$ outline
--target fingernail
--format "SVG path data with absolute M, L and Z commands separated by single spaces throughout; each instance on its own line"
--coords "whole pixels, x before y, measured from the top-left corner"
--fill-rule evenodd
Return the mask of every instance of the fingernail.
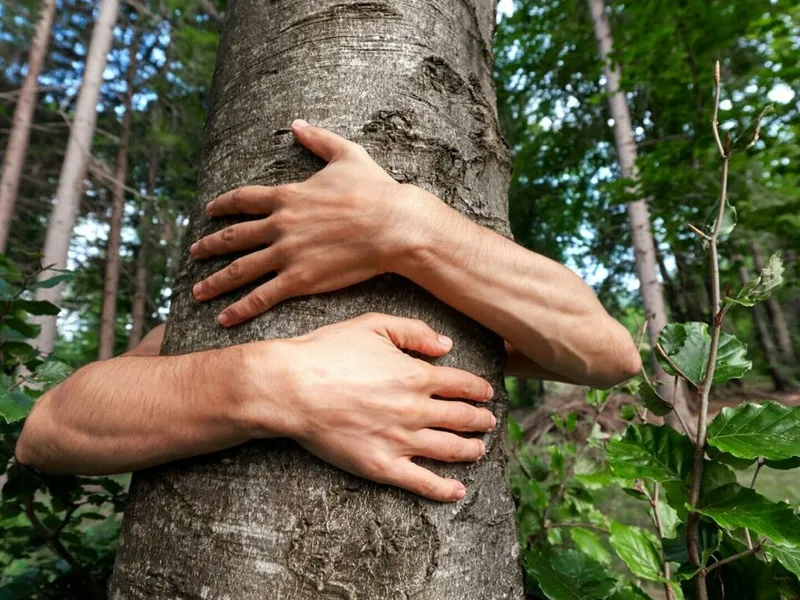
M 480 443 L 481 445 L 481 457 L 485 456 L 486 452 L 486 448 L 485 444 L 481 439 Z
M 302 119 L 297 119 L 293 121 L 292 126 L 294 127 L 298 127 L 302 128 L 310 126 L 310 123 Z
M 201 296 L 203 289 L 203 282 L 198 282 L 200 283 L 195 284 L 193 288 L 193 293 L 196 298 L 198 298 Z
M 494 393 L 493 389 L 491 385 L 487 385 L 486 399 L 488 400 L 494 397 Z
M 494 430 L 496 426 L 497 422 L 497 420 L 495 416 L 493 415 L 491 415 L 491 424 L 489 430 L 490 431 Z
M 218 317 L 218 322 L 223 326 L 228 326 L 230 322 L 230 318 L 228 314 L 226 313 L 221 313 Z
M 190 252 L 192 255 L 196 255 L 199 247 L 199 243 L 197 242 L 196 242 L 192 244 L 190 248 Z
M 206 205 L 206 211 L 208 214 L 212 214 L 213 208 L 215 201 L 213 200 Z
M 447 349 L 451 348 L 453 344 L 453 343 L 452 339 L 448 337 L 443 335 L 439 335 L 438 340 L 441 346 Z
M 461 500 L 465 497 L 466 493 L 466 489 L 462 487 L 455 492 L 454 496 L 456 500 Z

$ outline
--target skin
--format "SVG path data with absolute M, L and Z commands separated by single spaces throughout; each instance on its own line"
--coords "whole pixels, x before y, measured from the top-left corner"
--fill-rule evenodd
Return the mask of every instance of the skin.
M 164 327 L 153 330 L 136 350 L 116 359 L 89 364 L 42 397 L 27 420 L 16 449 L 18 461 L 49 471 L 94 474 L 123 472 L 227 448 L 255 438 L 291 437 L 322 459 L 359 476 L 394 485 L 435 500 L 454 501 L 465 497 L 462 482 L 441 478 L 412 462 L 414 456 L 454 462 L 478 460 L 486 452 L 481 439 L 460 437 L 457 432 L 487 432 L 496 425 L 491 412 L 459 400 L 483 403 L 493 396 L 488 382 L 461 370 L 433 366 L 402 351 L 407 350 L 434 357 L 448 353 L 453 343 L 421 322 L 372 313 L 292 339 L 264 341 L 190 355 L 158 358 Z M 230 327 L 263 313 L 287 298 L 336 290 L 387 272 L 399 273 L 505 338 L 509 357 L 509 373 L 607 388 L 640 372 L 641 358 L 628 332 L 607 314 L 588 287 L 568 269 L 471 222 L 422 189 L 393 181 L 359 145 L 298 120 L 291 127 L 298 141 L 329 164 L 304 182 L 275 187 L 252 186 L 230 191 L 206 205 L 212 218 L 238 214 L 261 216 L 198 240 L 190 249 L 197 261 L 233 252 L 252 251 L 193 287 L 197 301 L 206 301 L 275 272 L 276 276 L 221 312 L 220 325 Z

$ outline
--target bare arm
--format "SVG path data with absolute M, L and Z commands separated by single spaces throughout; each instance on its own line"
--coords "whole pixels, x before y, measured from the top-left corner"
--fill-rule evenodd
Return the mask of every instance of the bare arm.
M 90 364 L 44 395 L 27 419 L 15 450 L 19 461 L 45 471 L 95 475 L 129 471 L 227 448 L 254 438 L 289 436 L 324 460 L 357 475 L 404 488 L 436 500 L 447 501 L 462 499 L 466 490 L 460 481 L 439 477 L 410 460 L 417 456 L 452 462 L 474 461 L 486 452 L 481 438 L 465 438 L 453 432 L 488 432 L 497 422 L 489 410 L 451 399 L 460 398 L 484 404 L 493 394 L 487 381 L 458 369 L 432 366 L 403 352 L 402 348 L 435 357 L 448 353 L 453 343 L 418 321 L 382 315 L 366 315 L 292 339 L 260 342 L 176 357 L 157 357 L 164 328 L 151 332 L 137 349 L 122 357 Z
M 190 249 L 196 259 L 260 247 L 266 242 L 271 246 L 243 257 L 195 286 L 194 294 L 202 302 L 276 271 L 280 274 L 222 312 L 219 317 L 222 325 L 232 326 L 265 311 L 286 298 L 330 291 L 351 285 L 385 272 L 395 272 L 412 280 L 457 309 L 501 335 L 513 349 L 509 363 L 513 373 L 607 388 L 638 373 L 640 365 L 639 354 L 628 332 L 607 314 L 588 286 L 567 268 L 532 252 L 466 219 L 434 196 L 414 186 L 398 184 L 381 169 L 361 147 L 323 129 L 295 122 L 291 128 L 299 141 L 330 164 L 304 182 L 276 187 L 251 186 L 229 192 L 209 203 L 206 210 L 213 217 L 244 213 L 265 215 L 263 219 L 247 221 L 201 239 Z

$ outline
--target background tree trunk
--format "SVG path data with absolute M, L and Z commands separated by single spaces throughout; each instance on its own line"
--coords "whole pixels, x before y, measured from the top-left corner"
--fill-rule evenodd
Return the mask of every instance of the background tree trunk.
M 132 125 L 133 96 L 138 65 L 137 57 L 139 41 L 138 26 L 128 52 L 128 67 L 126 77 L 126 90 L 123 105 L 124 110 L 117 156 L 108 239 L 106 251 L 106 267 L 104 280 L 103 297 L 98 346 L 98 359 L 103 360 L 113 357 L 116 339 L 116 312 L 121 260 L 120 256 L 122 223 L 125 201 L 125 185 L 128 173 L 128 156 Z
M 769 324 L 767 316 L 764 311 L 764 307 L 757 303 L 753 308 L 753 316 L 756 326 L 759 341 L 767 361 L 768 367 L 775 391 L 785 391 L 789 385 L 787 380 L 781 370 L 781 365 L 773 336 Z M 739 274 L 742 284 L 746 284 L 751 279 L 751 275 L 747 267 L 742 261 L 742 257 L 734 257 L 740 261 Z
M 667 314 L 661 285 L 656 274 L 656 257 L 648 206 L 644 198 L 628 203 L 628 214 L 633 244 L 635 261 L 645 312 L 648 318 L 648 336 L 653 355 L 652 365 L 656 378 L 662 382 L 662 392 L 666 398 L 673 398 L 672 381 L 666 375 L 655 357 L 655 349 L 659 334 L 667 323 Z M 614 131 L 618 160 L 623 177 L 634 182 L 638 182 L 637 151 L 628 104 L 624 93 L 621 89 L 621 69 L 612 62 L 613 42 L 609 23 L 605 11 L 605 0 L 588 0 L 601 59 L 604 64 L 610 112 L 614 122 Z M 688 424 L 691 419 L 684 392 L 680 387 L 675 395 L 675 410 L 680 412 Z M 666 418 L 672 422 L 672 414 Z
M 191 299 L 191 284 L 227 262 L 202 263 L 185 260 L 176 284 L 163 353 L 178 354 L 265 338 L 293 336 L 370 311 L 420 318 L 456 340 L 453 352 L 438 362 L 464 368 L 487 378 L 497 390 L 497 431 L 486 438 L 488 453 L 480 462 L 468 465 L 431 464 L 434 471 L 462 478 L 468 485 L 467 499 L 453 506 L 427 501 L 400 490 L 367 482 L 327 465 L 288 440 L 257 441 L 218 454 L 168 465 L 135 474 L 110 593 L 115 600 L 140 598 L 331 599 L 522 599 L 522 582 L 513 502 L 508 487 L 505 447 L 506 406 L 503 382 L 503 343 L 498 337 L 399 276 L 387 275 L 340 292 L 288 301 L 245 325 L 227 331 L 217 326 L 214 316 L 233 296 L 201 305 Z M 491 64 L 491 38 L 495 21 L 494 0 L 387 0 L 380 2 L 301 0 L 287 2 L 229 1 L 213 86 L 197 199 L 187 242 L 221 227 L 199 209 L 218 194 L 244 184 L 276 185 L 303 179 L 323 165 L 294 142 L 287 125 L 299 116 L 359 142 L 399 181 L 417 183 L 482 224 L 509 236 L 506 199 L 510 163 L 496 123 Z
M 0 182 L 0 252 L 4 252 L 7 245 L 12 217 L 16 201 L 30 135 L 30 131 L 36 104 L 38 80 L 47 52 L 48 43 L 56 9 L 55 0 L 43 0 L 40 5 L 40 14 L 28 59 L 28 71 L 17 100 L 11 130 L 5 150 L 2 175 Z
M 53 210 L 48 224 L 43 253 L 42 266 L 62 269 L 66 267 L 71 235 L 78 211 L 97 118 L 97 103 L 108 53 L 112 43 L 114 26 L 118 17 L 120 0 L 103 0 L 93 31 L 85 67 L 85 72 L 56 193 Z M 42 328 L 35 344 L 42 353 L 49 354 L 53 349 L 56 333 L 56 317 L 47 316 L 35 319 Z M 35 298 L 59 305 L 64 284 L 49 288 L 38 289 Z M 53 273 L 46 271 L 41 274 L 42 280 L 51 277 Z
M 152 235 L 152 223 L 155 206 L 153 206 L 159 162 L 159 156 L 156 149 L 151 153 L 146 192 L 148 198 L 145 202 L 138 234 L 140 242 L 136 258 L 136 266 L 134 296 L 131 313 L 132 325 L 128 342 L 128 350 L 135 348 L 143 338 L 148 301 L 148 268 L 150 239 Z
M 776 294 L 770 296 L 765 302 L 773 327 L 780 352 L 784 361 L 788 364 L 795 364 L 795 356 L 789 327 L 785 313 Z M 751 244 L 756 270 L 759 274 L 765 266 L 765 262 L 762 250 L 760 245 L 757 241 L 753 240 Z

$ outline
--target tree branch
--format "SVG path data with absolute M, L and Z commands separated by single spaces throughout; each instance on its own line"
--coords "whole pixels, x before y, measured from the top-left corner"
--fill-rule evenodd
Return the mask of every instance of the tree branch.
M 766 540 L 763 540 L 754 547 L 731 556 L 714 563 L 705 570 L 706 574 L 711 572 L 716 569 L 742 558 L 749 556 L 756 553 L 761 550 Z

